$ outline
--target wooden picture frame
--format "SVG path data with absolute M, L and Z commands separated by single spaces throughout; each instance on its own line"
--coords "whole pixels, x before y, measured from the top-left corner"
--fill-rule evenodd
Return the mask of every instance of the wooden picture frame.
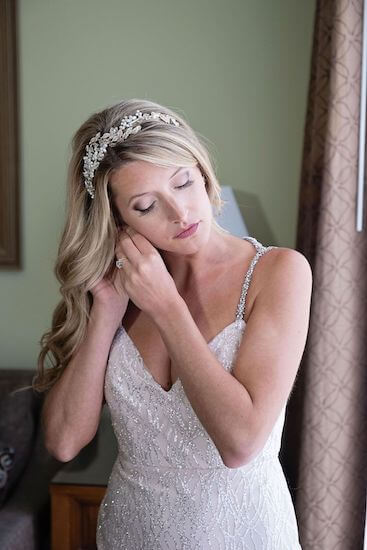
M 19 199 L 19 159 L 18 110 L 17 39 L 17 0 L 0 0 L 0 269 L 21 269 L 20 252 L 20 222 Z

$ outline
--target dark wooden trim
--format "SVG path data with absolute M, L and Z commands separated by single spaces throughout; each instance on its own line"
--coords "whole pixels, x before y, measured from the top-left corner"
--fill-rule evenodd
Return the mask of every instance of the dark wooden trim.
M 20 223 L 19 194 L 19 158 L 18 113 L 18 94 L 17 29 L 17 0 L 0 0 L 0 269 L 21 269 L 20 254 Z
M 98 519 L 98 514 L 101 503 L 106 491 L 106 486 L 60 485 L 51 483 L 49 489 L 51 496 L 51 546 L 52 550 L 73 550 L 77 549 L 90 550 L 96 550 L 96 534 Z

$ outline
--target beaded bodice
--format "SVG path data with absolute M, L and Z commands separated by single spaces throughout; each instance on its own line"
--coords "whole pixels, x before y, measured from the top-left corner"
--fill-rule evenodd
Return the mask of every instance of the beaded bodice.
M 137 349 L 122 326 L 116 332 L 111 348 L 105 379 L 105 394 L 118 444 L 119 451 L 98 516 L 97 543 L 99 550 L 196 550 L 211 549 L 222 550 L 299 550 L 296 519 L 286 481 L 278 459 L 286 405 L 282 410 L 261 452 L 250 462 L 238 468 L 231 469 L 225 466 L 219 452 L 195 413 L 178 378 L 169 391 L 164 390 L 147 370 Z M 231 372 L 246 324 L 243 318 L 247 292 L 255 266 L 260 257 L 269 250 L 252 237 L 245 237 L 255 246 L 256 251 L 245 277 L 234 321 L 217 334 L 208 344 L 226 371 Z
M 106 400 L 110 407 L 113 425 L 117 439 L 120 444 L 121 458 L 133 462 L 153 465 L 182 466 L 223 466 L 223 462 L 216 448 L 195 414 L 178 378 L 168 392 L 158 384 L 144 364 L 142 357 L 122 325 L 117 331 L 112 345 L 107 369 L 105 390 Z M 252 237 L 244 237 L 252 242 L 257 250 L 251 262 L 243 283 L 234 321 L 222 329 L 208 344 L 226 370 L 231 370 L 246 324 L 243 318 L 247 293 L 255 265 L 261 256 L 272 247 L 266 248 Z M 275 430 L 262 454 L 270 453 L 276 457 L 279 451 L 281 430 Z M 129 403 L 129 414 L 122 424 L 121 419 L 124 415 L 124 410 L 120 410 L 119 402 L 125 408 L 127 403 L 120 396 L 124 396 Z M 158 420 L 153 409 L 161 409 L 165 411 L 164 417 Z M 143 446 L 136 432 L 140 430 L 144 442 Z M 279 428 L 282 424 L 282 414 L 279 418 Z M 163 446 L 166 453 L 160 452 Z

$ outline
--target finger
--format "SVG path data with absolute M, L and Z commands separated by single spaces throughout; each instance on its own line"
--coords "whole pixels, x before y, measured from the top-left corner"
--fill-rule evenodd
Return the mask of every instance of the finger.
M 141 259 L 142 255 L 146 255 L 154 253 L 157 253 L 157 251 L 153 245 L 142 235 L 131 228 L 128 227 L 121 233 L 117 247 L 120 251 L 121 249 L 122 254 L 126 256 L 132 265 L 136 265 Z
M 120 295 L 126 295 L 127 293 L 125 286 L 128 274 L 127 272 L 129 268 L 131 268 L 127 259 L 124 263 L 123 267 L 119 269 L 119 268 L 115 267 L 115 272 L 114 274 L 113 283 L 116 289 Z
M 148 254 L 153 252 L 156 251 L 155 247 L 153 246 L 149 240 L 140 233 L 136 231 L 132 228 L 129 226 L 126 228 L 126 232 L 132 241 L 141 253 L 142 254 Z
M 116 289 L 120 294 L 122 293 L 126 293 L 126 291 L 124 285 L 124 278 L 125 280 L 123 269 L 120 269 L 116 268 L 116 272 L 114 276 L 113 282 Z
M 135 246 L 130 237 L 126 234 L 122 234 L 119 238 L 117 243 L 115 249 L 116 258 L 127 258 L 128 262 L 133 265 L 136 265 L 141 258 L 141 254 L 137 247 Z

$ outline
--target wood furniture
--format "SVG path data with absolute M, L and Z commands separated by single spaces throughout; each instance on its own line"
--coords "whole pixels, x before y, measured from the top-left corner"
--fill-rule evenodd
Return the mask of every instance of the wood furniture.
M 67 463 L 52 479 L 50 484 L 51 504 L 51 534 L 52 550 L 96 550 L 96 536 L 97 518 L 99 507 L 105 493 L 109 477 L 114 462 L 117 456 L 117 443 L 113 432 L 110 418 L 106 405 L 101 416 L 100 426 L 94 439 L 71 461 Z

